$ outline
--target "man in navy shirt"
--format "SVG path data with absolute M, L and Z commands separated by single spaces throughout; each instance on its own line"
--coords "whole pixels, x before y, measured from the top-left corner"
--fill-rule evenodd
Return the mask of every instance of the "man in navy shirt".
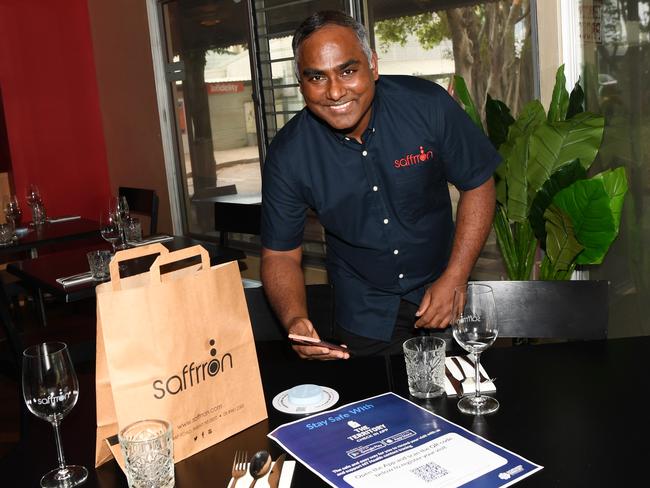
M 264 165 L 262 215 L 262 282 L 273 308 L 289 333 L 320 338 L 307 315 L 301 249 L 306 209 L 313 208 L 326 232 L 328 278 L 334 286 L 336 329 L 333 336 L 359 355 L 400 352 L 402 341 L 417 334 L 417 328 L 445 328 L 449 323 L 454 287 L 465 284 L 489 232 L 494 213 L 495 193 L 492 175 L 500 159 L 491 144 L 444 89 L 431 82 L 408 76 L 379 76 L 376 53 L 371 52 L 364 27 L 342 12 L 326 11 L 311 15 L 295 32 L 293 44 L 297 75 L 306 107 L 291 119 L 274 138 Z M 293 345 L 302 358 L 323 359 L 347 358 L 350 354 L 322 347 Z M 452 219 L 448 182 L 454 184 L 460 191 L 455 230 Z

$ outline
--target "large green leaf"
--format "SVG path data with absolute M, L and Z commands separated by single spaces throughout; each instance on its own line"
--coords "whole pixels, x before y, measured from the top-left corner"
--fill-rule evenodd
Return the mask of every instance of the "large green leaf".
M 628 189 L 628 186 L 625 167 L 622 166 L 615 169 L 605 171 L 594 176 L 592 179 L 602 179 L 606 191 L 610 199 L 610 209 L 612 213 L 617 233 L 618 233 L 620 224 L 621 216 L 625 195 Z
M 577 260 L 578 264 L 600 264 L 617 234 L 618 226 L 615 220 L 615 216 L 610 205 L 610 196 L 605 187 L 604 180 L 608 177 L 603 177 L 577 181 L 572 185 L 558 192 L 553 199 L 553 203 L 563 210 L 571 218 L 576 238 L 584 248 Z M 620 218 L 620 207 L 618 214 Z
M 485 133 L 481 120 L 480 115 L 473 101 L 463 77 L 458 75 L 454 75 L 454 93 L 463 105 L 465 111 L 476 125 Z
M 569 97 L 569 102 L 567 110 L 566 119 L 570 119 L 579 113 L 584 112 L 584 104 L 585 96 L 581 86 L 577 81 Z
M 535 251 L 537 242 L 528 222 L 516 223 L 511 224 L 508 220 L 504 206 L 499 203 L 496 210 L 494 222 L 494 229 L 498 245 L 506 267 L 508 278 L 512 280 L 529 280 L 534 262 Z
M 585 112 L 574 116 L 571 120 L 540 124 L 531 136 L 527 178 L 532 197 L 558 168 L 578 159 L 586 170 L 590 167 L 598 152 L 602 138 L 604 126 L 604 117 Z
M 529 220 L 535 234 L 545 250 L 546 236 L 544 213 L 547 208 L 552 202 L 554 195 L 561 190 L 569 186 L 577 180 L 586 178 L 586 171 L 581 165 L 579 160 L 576 159 L 567 165 L 563 166 L 554 172 L 537 193 L 534 198 L 529 211 Z
M 583 247 L 576 239 L 570 217 L 564 213 L 561 209 L 554 205 L 550 205 L 545 211 L 544 216 L 546 223 L 546 254 L 551 264 L 551 270 L 547 273 L 551 276 L 557 275 L 558 271 L 570 269 L 574 262 L 578 254 L 582 251 Z
M 525 105 L 522 109 L 519 115 L 509 129 L 509 138 L 510 140 L 526 134 L 530 134 L 545 120 L 546 116 L 543 106 L 539 100 L 533 100 Z
M 498 149 L 507 139 L 509 128 L 515 121 L 510 112 L 510 109 L 503 102 L 491 98 L 488 93 L 485 106 L 486 114 L 486 123 L 488 135 L 494 146 Z
M 564 73 L 564 64 L 558 68 L 556 75 L 556 80 L 548 112 L 548 121 L 553 122 L 565 120 L 569 103 L 569 94 L 566 88 L 566 79 Z
M 517 119 L 510 127 L 507 141 L 500 146 L 499 150 L 504 160 L 506 195 L 504 195 L 502 183 L 497 186 L 497 193 L 501 203 L 505 202 L 509 219 L 519 222 L 523 221 L 527 216 L 528 199 L 527 195 L 528 187 L 526 179 L 528 162 L 529 145 L 531 135 L 539 125 L 545 123 L 545 113 L 540 101 L 533 101 L 526 105 Z
M 513 147 L 506 162 L 507 198 L 507 214 L 509 219 L 516 222 L 522 222 L 527 219 L 528 211 L 528 204 L 527 183 L 526 179 L 528 160 L 528 148 L 530 137 L 525 134 L 515 139 Z

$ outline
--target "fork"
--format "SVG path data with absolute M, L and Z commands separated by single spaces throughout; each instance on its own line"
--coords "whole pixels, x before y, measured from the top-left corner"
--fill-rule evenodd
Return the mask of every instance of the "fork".
M 247 452 L 243 451 L 236 451 L 233 462 L 232 473 L 232 483 L 230 484 L 230 488 L 234 488 L 238 480 L 246 474 L 247 470 L 247 461 L 248 457 Z

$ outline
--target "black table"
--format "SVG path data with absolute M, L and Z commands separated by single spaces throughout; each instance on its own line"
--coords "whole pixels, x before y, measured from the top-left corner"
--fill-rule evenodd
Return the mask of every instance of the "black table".
M 501 408 L 495 415 L 478 418 L 460 414 L 456 408 L 456 399 L 444 397 L 431 401 L 415 401 L 426 408 L 544 467 L 541 471 L 516 484 L 523 487 L 589 487 L 638 485 L 646 475 L 646 463 L 650 456 L 648 438 L 650 431 L 643 410 L 649 401 L 647 372 L 641 360 L 650 348 L 650 337 L 489 349 L 484 355 L 484 364 L 489 373 L 496 377 Z M 340 394 L 340 405 L 389 391 L 408 397 L 403 357 L 357 359 L 344 362 L 299 361 L 285 343 L 271 342 L 257 345 L 269 415 L 268 419 L 176 465 L 176 487 L 225 487 L 229 478 L 234 450 L 268 449 L 275 458 L 282 450 L 265 436 L 272 428 L 296 418 L 274 411 L 270 401 L 276 394 L 299 383 L 314 383 L 335 388 Z M 81 389 L 79 403 L 61 426 L 66 459 L 91 468 L 87 487 L 127 487 L 126 480 L 114 461 L 93 470 L 95 422 L 94 383 L 93 370 L 79 370 Z M 36 487 L 41 475 L 55 466 L 56 458 L 52 427 L 30 415 L 27 437 L 19 447 L 0 461 L 3 486 Z M 302 465 L 297 465 L 292 486 L 301 488 L 327 486 Z
M 39 226 L 27 226 L 28 233 L 20 237 L 15 244 L 8 246 L 4 246 L 0 247 L 0 255 L 12 254 L 23 251 L 30 251 L 34 258 L 37 254 L 37 249 L 41 247 L 68 241 L 100 236 L 98 222 L 83 218 L 59 222 L 48 222 Z
M 97 245 L 46 255 L 33 259 L 10 263 L 7 267 L 7 271 L 21 279 L 31 287 L 49 293 L 62 300 L 69 302 L 94 297 L 96 283 L 91 281 L 63 288 L 55 279 L 80 273 L 90 270 L 85 253 L 90 250 L 99 249 L 111 249 L 107 244 L 98 243 Z M 245 258 L 243 251 L 237 249 L 221 247 L 216 244 L 184 237 L 176 236 L 173 240 L 161 243 L 171 251 L 199 244 L 206 248 L 210 256 L 212 265 Z M 154 256 L 140 258 L 138 263 L 130 263 L 127 272 L 134 274 L 146 270 L 156 257 Z

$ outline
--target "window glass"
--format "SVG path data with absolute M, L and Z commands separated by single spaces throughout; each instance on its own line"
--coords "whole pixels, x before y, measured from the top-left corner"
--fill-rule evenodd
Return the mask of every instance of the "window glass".
M 535 81 L 533 73 L 531 3 L 527 0 L 505 0 L 493 2 L 446 2 L 449 8 L 439 9 L 440 2 L 408 0 L 399 3 L 382 0 L 368 0 L 369 16 L 375 49 L 378 55 L 380 74 L 406 74 L 428 79 L 448 88 L 455 73 L 463 77 L 477 107 L 483 107 L 487 94 L 506 103 L 516 115 L 523 105 L 534 98 Z M 505 274 L 493 231 L 471 275 L 475 279 L 499 279 Z M 455 188 L 450 185 L 454 215 L 459 196 Z
M 291 39 L 295 29 L 309 14 L 322 9 L 346 10 L 351 4 L 342 0 L 253 0 L 237 2 L 230 0 L 175 0 L 163 4 L 162 10 L 167 42 L 167 53 L 177 119 L 178 144 L 186 226 L 190 233 L 206 236 L 215 235 L 213 201 L 258 203 L 260 199 L 260 163 L 273 136 L 304 104 L 294 75 Z M 369 26 L 371 42 L 378 52 L 380 74 L 405 74 L 423 77 L 447 87 L 454 72 L 463 75 L 477 104 L 483 105 L 487 93 L 506 102 L 516 114 L 520 105 L 531 98 L 534 91 L 531 49 L 531 6 L 529 0 L 509 0 L 482 2 L 455 1 L 443 3 L 431 0 L 369 0 L 359 3 Z M 309 214 L 305 234 L 306 255 L 324 256 L 324 235 L 315 214 Z M 491 240 L 480 262 L 498 263 L 498 253 Z M 256 236 L 234 234 L 230 240 L 260 245 Z M 255 26 L 253 50 L 249 44 L 249 7 Z M 494 277 L 500 273 L 495 264 L 489 274 L 476 277 Z
M 609 331 L 610 337 L 645 335 L 650 334 L 647 321 L 638 319 L 646 316 L 650 310 L 650 173 L 650 92 L 647 88 L 650 83 L 650 1 L 591 0 L 575 1 L 579 6 L 580 38 L 573 40 L 582 48 L 584 64 L 582 74 L 587 110 L 605 115 L 605 131 L 599 155 L 591 170 L 594 174 L 609 168 L 622 166 L 626 168 L 629 189 L 623 209 L 618 239 L 613 243 L 601 266 L 590 267 L 590 279 L 605 279 L 610 281 L 610 315 L 618 319 L 609 323 L 616 326 Z
M 242 203 L 259 203 L 261 186 L 260 163 L 253 97 L 250 56 L 248 45 L 249 33 L 246 3 L 229 0 L 180 0 L 163 4 L 163 16 L 166 33 L 170 79 L 175 108 L 179 159 L 181 164 L 179 169 L 187 230 L 193 234 L 214 235 L 214 202 L 218 200 L 230 200 Z

